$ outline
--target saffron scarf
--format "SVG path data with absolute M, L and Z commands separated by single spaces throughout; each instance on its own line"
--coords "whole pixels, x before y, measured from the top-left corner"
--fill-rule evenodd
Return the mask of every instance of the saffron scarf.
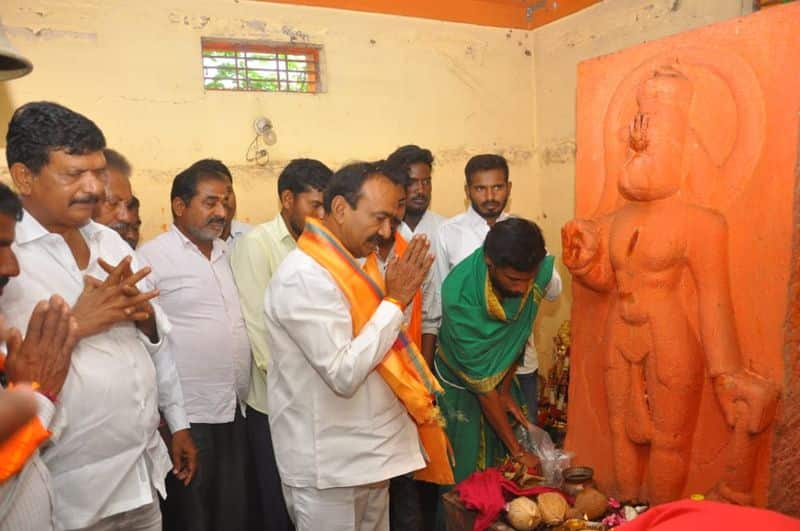
M 553 273 L 554 258 L 548 255 L 542 260 L 535 278 L 523 296 L 506 298 L 500 301 L 492 288 L 482 246 L 455 267 L 446 278 L 442 287 L 443 320 L 439 335 L 439 357 L 471 391 L 485 393 L 495 388 L 519 356 L 530 334 L 539 306 Z
M 447 423 L 447 433 L 453 443 L 455 455 L 454 477 L 458 483 L 475 471 L 497 465 L 507 454 L 505 446 L 486 420 L 477 396 L 495 389 L 522 354 L 523 348 L 531 332 L 538 307 L 553 273 L 553 256 L 547 256 L 541 262 L 536 277 L 523 296 L 499 299 L 492 288 L 483 249 L 479 248 L 455 267 L 445 279 L 442 289 L 443 320 L 439 335 L 439 346 L 435 360 L 435 365 L 446 391 L 439 403 Z M 516 382 L 511 387 L 512 398 L 524 409 L 522 397 Z
M 18 429 L 11 437 L 0 443 L 0 485 L 19 472 L 42 443 L 50 437 L 50 433 L 41 423 L 37 416 Z M 5 367 L 5 357 L 0 355 L 0 372 Z
M 439 484 L 453 484 L 453 476 L 448 454 L 449 445 L 442 424 L 442 418 L 436 403 L 436 396 L 444 392 L 432 374 L 414 342 L 410 340 L 405 331 L 401 331 L 389 352 L 379 366 L 377 370 L 404 406 L 416 424 L 421 442 L 427 455 L 427 467 L 416 472 L 414 478 Z M 336 237 L 317 220 L 308 218 L 303 232 L 298 241 L 298 248 L 310 256 L 332 275 L 337 285 L 349 302 L 354 336 L 358 334 L 374 313 L 384 298 L 383 277 L 377 270 L 371 275 L 361 268 L 353 257 Z
M 408 336 L 416 345 L 418 350 L 421 349 L 422 331 L 422 299 L 420 290 L 418 290 L 415 295 L 412 302 L 412 312 L 410 321 L 405 331 Z M 385 291 L 385 286 L 384 279 L 379 267 L 376 254 L 373 253 L 368 256 L 364 265 L 364 269 L 371 279 L 375 279 L 382 291 Z M 397 257 L 403 256 L 408 246 L 408 242 L 398 233 L 396 233 L 395 246 L 395 253 Z

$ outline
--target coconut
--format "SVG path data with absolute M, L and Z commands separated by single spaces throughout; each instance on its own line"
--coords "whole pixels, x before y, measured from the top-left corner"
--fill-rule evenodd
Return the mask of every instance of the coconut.
M 548 492 L 539 495 L 537 501 L 542 518 L 547 525 L 560 525 L 564 520 L 568 507 L 567 503 L 561 494 L 554 492 Z
M 605 495 L 593 487 L 587 487 L 578 493 L 575 499 L 574 507 L 581 515 L 585 515 L 590 520 L 594 520 L 604 515 L 607 509 L 608 501 Z
M 507 520 L 515 530 L 524 531 L 529 531 L 535 529 L 541 521 L 541 517 L 537 503 L 526 497 L 522 496 L 515 499 L 507 505 Z

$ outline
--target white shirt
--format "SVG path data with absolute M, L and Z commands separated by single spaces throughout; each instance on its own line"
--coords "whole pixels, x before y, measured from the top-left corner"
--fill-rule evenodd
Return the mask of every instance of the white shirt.
M 470 206 L 467 211 L 443 222 L 439 227 L 436 242 L 436 260 L 437 282 L 440 301 L 441 284 L 449 273 L 455 266 L 482 246 L 491 226 Z M 526 345 L 524 358 L 519 373 L 523 374 L 533 372 L 538 369 L 538 357 L 532 332 Z M 558 272 L 554 267 L 551 280 L 548 284 L 544 296 L 546 300 L 552 301 L 560 294 L 562 287 L 562 281 Z M 496 221 L 503 221 L 510 216 L 503 212 Z
M 224 423 L 233 421 L 238 400 L 246 399 L 250 376 L 250 346 L 241 312 L 240 303 L 229 260 L 227 244 L 219 239 L 214 241 L 210 260 L 173 224 L 170 230 L 147 242 L 138 251 L 141 262 L 153 268 L 148 280 L 160 291 L 160 303 L 173 326 L 168 342 L 168 347 L 174 358 L 182 386 L 186 412 L 191 423 Z
M 413 231 L 413 235 L 424 234 L 428 237 L 431 242 L 433 250 L 433 241 L 437 238 L 439 226 L 445 221 L 445 218 L 429 209 L 427 209 Z
M 158 356 L 169 326 L 158 305 L 153 303 L 160 342 L 154 345 L 130 322 L 119 323 L 105 332 L 82 339 L 73 350 L 70 369 L 59 398 L 59 404 L 50 427 L 53 437 L 41 448 L 41 455 L 50 472 L 55 499 L 55 519 L 60 526 L 69 529 L 87 527 L 100 519 L 152 503 L 153 486 L 164 496 L 164 478 L 172 466 L 166 448 L 157 430 L 159 398 L 166 415 L 172 416 L 171 426 L 180 427 L 182 408 L 179 385 L 174 377 L 174 367 L 169 356 Z M 48 232 L 26 211 L 23 218 L 17 225 L 13 248 L 20 265 L 21 274 L 9 282 L 0 301 L 0 309 L 10 325 L 24 331 L 34 306 L 41 300 L 58 293 L 72 306 L 83 291 L 85 273 L 103 280 L 107 275 L 97 263 L 99 256 L 113 265 L 132 253 L 131 248 L 111 229 L 91 221 L 80 230 L 90 250 L 89 267 L 81 272 L 68 246 L 60 235 Z M 134 258 L 132 270 L 141 268 Z
M 265 311 L 271 357 L 267 373 L 269 418 L 275 455 L 282 482 L 291 487 L 329 488 L 358 486 L 386 480 L 424 467 L 416 426 L 401 403 L 375 369 L 384 358 L 399 333 L 403 317 L 401 312 L 393 303 L 382 302 L 357 336 L 353 336 L 348 302 L 330 274 L 312 258 L 299 249 L 288 255 L 272 278 L 265 295 Z
M 457 215 L 442 222 L 439 227 L 435 241 L 436 249 L 435 254 L 436 260 L 435 264 L 439 285 L 443 282 L 449 272 L 459 263 L 474 252 L 478 247 L 482 246 L 491 227 L 470 205 L 466 212 Z M 503 221 L 509 217 L 506 213 L 501 213 L 496 221 Z
M 441 305 L 439 283 L 435 262 L 422 286 L 422 333 L 437 335 L 441 322 Z M 437 248 L 438 228 L 446 219 L 428 208 L 413 231 L 411 235 L 423 234 L 427 236 L 430 243 L 430 252 L 436 254 Z

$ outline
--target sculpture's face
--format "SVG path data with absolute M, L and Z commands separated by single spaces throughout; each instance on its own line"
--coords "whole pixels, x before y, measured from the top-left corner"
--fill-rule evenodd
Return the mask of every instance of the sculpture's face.
M 680 188 L 683 176 L 685 148 L 688 130 L 688 115 L 692 94 L 690 81 L 678 73 L 666 69 L 664 74 L 658 73 L 641 85 L 637 98 L 639 112 L 631 127 L 630 149 L 632 153 L 620 173 L 618 187 L 621 194 L 627 199 L 635 201 L 650 201 L 673 196 Z

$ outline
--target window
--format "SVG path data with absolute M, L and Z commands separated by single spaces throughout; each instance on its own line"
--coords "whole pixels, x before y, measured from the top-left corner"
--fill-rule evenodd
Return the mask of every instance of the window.
M 206 90 L 255 91 L 293 93 L 315 93 L 320 92 L 319 48 L 311 46 L 297 46 L 246 41 L 202 39 L 203 83 Z

